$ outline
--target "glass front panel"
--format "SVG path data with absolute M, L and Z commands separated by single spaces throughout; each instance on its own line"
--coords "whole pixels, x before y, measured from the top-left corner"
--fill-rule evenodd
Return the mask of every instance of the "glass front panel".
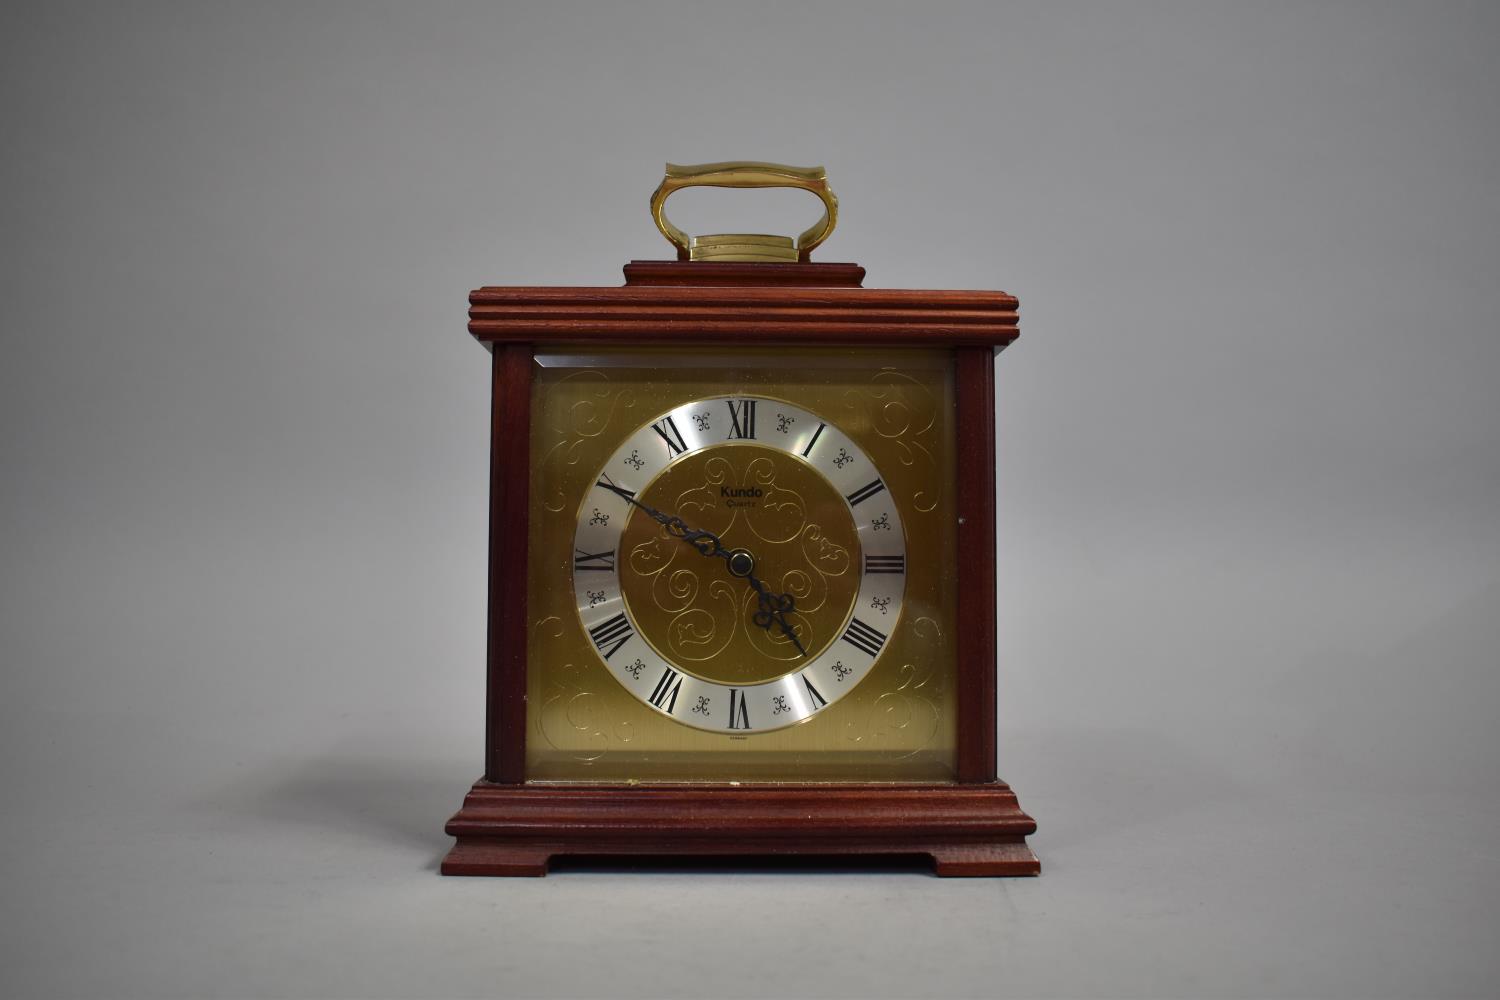
M 530 497 L 527 776 L 532 781 L 645 782 L 875 781 L 951 782 L 955 771 L 955 470 L 952 354 L 944 350 L 724 349 L 683 359 L 679 348 L 612 349 L 589 346 L 538 355 L 533 388 Z

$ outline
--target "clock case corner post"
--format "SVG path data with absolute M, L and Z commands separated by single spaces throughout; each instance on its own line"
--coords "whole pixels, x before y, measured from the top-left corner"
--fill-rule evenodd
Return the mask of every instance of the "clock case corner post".
M 530 478 L 530 413 L 534 351 L 529 343 L 494 344 L 492 391 L 488 576 L 487 689 L 485 781 L 497 784 L 522 784 L 525 780 L 528 519 Z
M 957 439 L 958 592 L 957 617 L 958 688 L 962 695 L 957 705 L 957 780 L 965 785 L 996 782 L 996 594 L 994 353 L 990 347 L 962 346 L 954 348 Z

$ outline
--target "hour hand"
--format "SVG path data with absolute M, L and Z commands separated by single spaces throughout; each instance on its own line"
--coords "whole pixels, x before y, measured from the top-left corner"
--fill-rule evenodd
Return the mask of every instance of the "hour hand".
M 747 574 L 747 579 L 758 595 L 759 609 L 751 616 L 755 624 L 769 631 L 773 624 L 777 625 L 781 633 L 791 640 L 801 656 L 805 658 L 808 654 L 785 616 L 795 611 L 795 600 L 790 593 L 774 594 L 754 575 Z
M 797 649 L 801 657 L 806 658 L 808 654 L 798 638 L 794 629 L 783 620 L 780 620 L 782 631 Z

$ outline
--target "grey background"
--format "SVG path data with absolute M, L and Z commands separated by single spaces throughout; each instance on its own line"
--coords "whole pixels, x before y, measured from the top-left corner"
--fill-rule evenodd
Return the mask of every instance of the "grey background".
M 4 152 L 0 674 L 0 993 L 9 996 L 1494 996 L 1500 989 L 1496 706 L 1500 706 L 1500 350 L 1494 297 L 1500 268 L 1500 11 L 1494 4 L 558 5 L 8 4 L 0 20 Z M 616 284 L 624 260 L 665 255 L 645 208 L 663 163 L 744 157 L 827 164 L 845 216 L 821 258 L 865 263 L 871 287 L 1000 287 L 1022 297 L 1022 339 L 999 360 L 1001 771 L 1040 822 L 1041 879 L 948 881 L 913 872 L 569 872 L 536 882 L 439 879 L 443 822 L 480 769 L 488 357 L 463 332 L 466 291 L 480 283 Z M 693 193 L 674 199 L 687 229 L 796 231 L 809 221 L 806 198 Z

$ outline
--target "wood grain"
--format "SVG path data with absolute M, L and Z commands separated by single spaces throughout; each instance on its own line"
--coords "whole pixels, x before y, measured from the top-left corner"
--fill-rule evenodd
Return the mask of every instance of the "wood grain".
M 988 782 L 996 780 L 996 590 L 995 586 L 994 357 L 991 349 L 967 347 L 955 349 L 955 377 L 958 483 L 957 487 L 958 585 L 957 628 L 958 689 L 957 762 L 960 782 Z
M 927 786 L 811 785 L 731 786 L 501 785 L 480 781 L 445 828 L 458 841 L 441 866 L 446 875 L 542 875 L 554 856 L 701 855 L 927 855 L 942 875 L 1036 875 L 1040 865 L 1024 842 L 1036 823 L 1020 809 L 1013 792 L 1005 784 Z
M 528 345 L 514 344 L 495 352 L 493 356 L 489 544 L 489 605 L 487 652 L 486 777 L 493 782 L 519 783 L 525 781 L 526 673 L 527 635 L 527 542 L 528 538 L 530 409 L 532 352 Z
M 692 343 L 757 344 L 781 343 L 872 346 L 1005 346 L 1017 337 L 1017 299 L 1002 292 L 966 291 L 876 290 L 855 287 L 636 284 L 619 287 L 485 287 L 471 292 L 469 331 L 487 346 L 506 343 L 593 342 L 628 344 Z M 794 265 L 738 265 L 742 268 Z

